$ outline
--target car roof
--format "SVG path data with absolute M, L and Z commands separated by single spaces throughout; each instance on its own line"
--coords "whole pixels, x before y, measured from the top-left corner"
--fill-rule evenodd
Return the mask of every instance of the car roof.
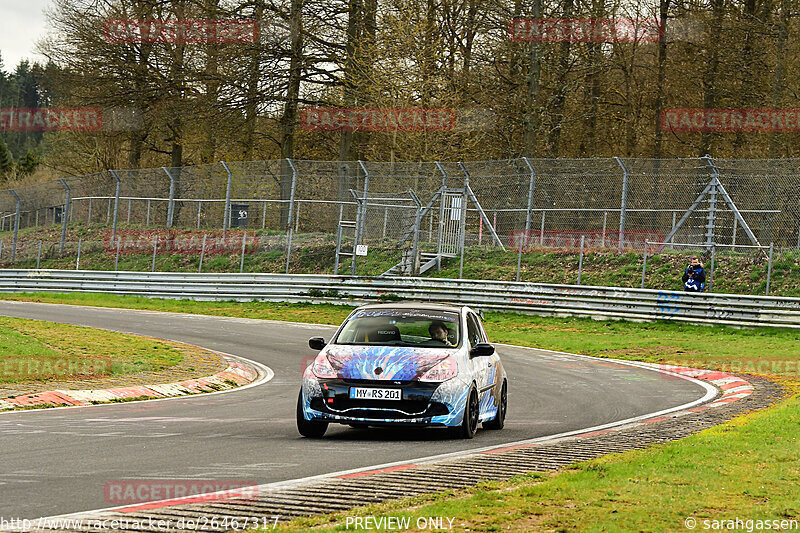
M 443 304 L 424 302 L 406 302 L 370 304 L 361 306 L 357 309 L 407 309 L 430 310 L 445 311 L 457 313 L 461 313 L 463 306 L 454 304 Z

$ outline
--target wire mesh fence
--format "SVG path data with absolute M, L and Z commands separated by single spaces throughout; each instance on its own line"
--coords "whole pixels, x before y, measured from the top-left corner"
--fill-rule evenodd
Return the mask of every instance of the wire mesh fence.
M 526 264 L 521 255 L 537 249 L 579 253 L 581 240 L 587 253 L 607 251 L 644 253 L 646 242 L 667 242 L 675 251 L 696 243 L 706 254 L 712 245 L 733 246 L 774 244 L 776 251 L 800 249 L 800 166 L 796 160 L 715 160 L 707 157 L 694 159 L 519 159 L 465 162 L 352 162 L 293 160 L 250 161 L 95 173 L 0 192 L 0 264 L 7 266 L 28 262 L 42 235 L 32 229 L 45 231 L 45 258 L 55 242 L 58 254 L 74 255 L 79 237 L 92 242 L 113 239 L 117 230 L 194 231 L 197 239 L 210 232 L 246 231 L 260 239 L 258 252 L 274 258 L 262 266 L 279 272 L 293 269 L 293 261 L 308 261 L 331 273 L 418 273 L 428 265 L 444 271 L 442 259 L 467 254 L 467 266 L 473 268 L 476 260 L 469 251 L 505 253 L 519 265 L 515 276 L 524 280 Z M 391 271 L 413 250 L 417 254 L 415 268 Z M 369 248 L 366 257 L 355 254 L 358 244 Z M 457 275 L 464 274 L 464 259 Z

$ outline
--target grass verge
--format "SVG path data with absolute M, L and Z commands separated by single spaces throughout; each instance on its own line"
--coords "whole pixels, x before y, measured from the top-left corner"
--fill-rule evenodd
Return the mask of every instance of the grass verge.
M 796 482 L 800 474 L 800 459 L 797 429 L 800 425 L 800 385 L 797 348 L 800 332 L 775 328 L 737 329 L 664 322 L 648 323 L 598 321 L 582 318 L 551 318 L 487 312 L 486 327 L 492 341 L 600 356 L 678 364 L 758 374 L 781 381 L 795 395 L 768 410 L 748 414 L 686 439 L 579 464 L 572 469 L 555 474 L 520 476 L 504 483 L 484 484 L 469 490 L 401 500 L 342 513 L 293 521 L 278 528 L 286 531 L 327 530 L 359 530 L 346 517 L 409 517 L 412 528 L 425 517 L 453 518 L 453 531 L 570 531 L 687 531 L 683 521 L 691 516 L 702 530 L 706 520 L 769 520 L 772 529 L 782 521 L 800 520 L 800 491 Z M 134 308 L 228 316 L 337 324 L 351 311 L 350 307 L 263 303 L 189 302 L 87 294 L 45 295 L 2 295 L 6 299 Z
M 146 371 L 156 371 L 177 365 L 184 359 L 182 353 L 175 348 L 151 339 L 97 329 L 33 320 L 0 317 L 0 377 L 0 383 L 37 383 L 54 380 L 53 375 L 47 372 L 44 368 L 54 369 L 57 363 L 67 365 L 71 362 L 93 361 L 99 358 L 109 358 L 111 369 L 103 369 L 102 375 L 117 376 Z M 62 366 L 62 370 L 70 371 L 68 367 Z M 20 370 L 20 361 L 24 369 Z M 35 367 L 30 362 L 37 363 Z

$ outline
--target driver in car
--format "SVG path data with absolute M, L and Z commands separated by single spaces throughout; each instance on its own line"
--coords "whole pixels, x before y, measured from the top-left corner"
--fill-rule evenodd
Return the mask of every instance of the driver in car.
M 448 338 L 448 329 L 445 324 L 440 321 L 436 321 L 431 323 L 429 327 L 429 333 L 432 340 L 440 341 L 441 342 L 448 346 L 452 346 Z

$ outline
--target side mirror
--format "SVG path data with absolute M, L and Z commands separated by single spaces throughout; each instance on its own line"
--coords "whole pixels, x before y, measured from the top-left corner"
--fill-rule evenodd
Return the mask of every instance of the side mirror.
M 326 342 L 324 338 L 320 337 L 315 337 L 309 339 L 308 343 L 310 348 L 314 350 L 322 350 L 326 346 Z
M 470 351 L 470 357 L 475 357 L 490 356 L 495 353 L 495 349 L 493 345 L 486 343 L 479 343 L 474 346 Z

